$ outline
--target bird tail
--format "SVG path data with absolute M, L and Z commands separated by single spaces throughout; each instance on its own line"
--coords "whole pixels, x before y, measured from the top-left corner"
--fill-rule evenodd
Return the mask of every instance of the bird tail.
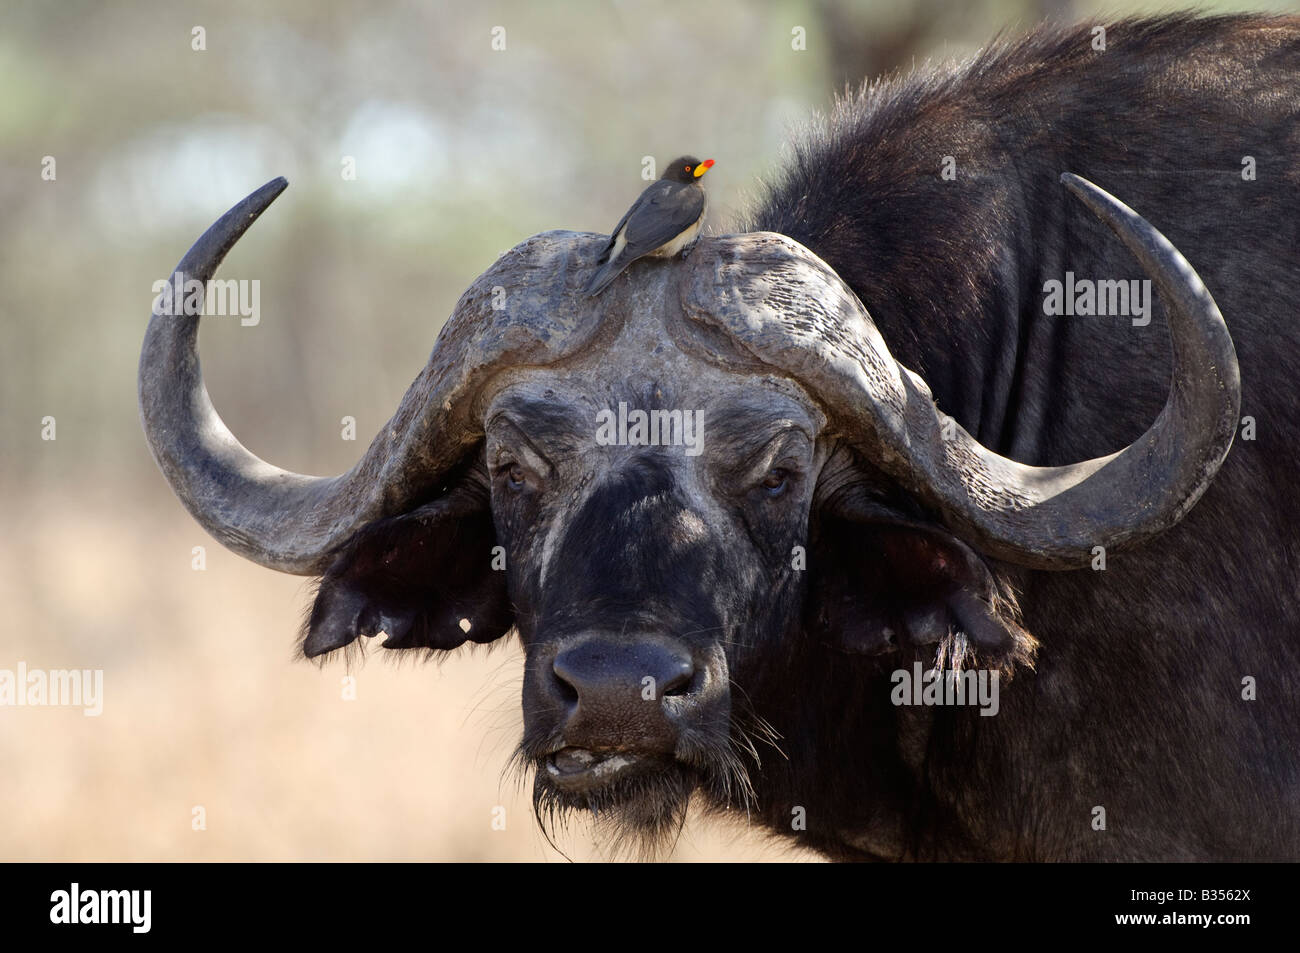
M 586 287 L 585 295 L 594 296 L 602 292 L 623 270 L 627 263 L 616 259 L 607 261 L 599 267 Z

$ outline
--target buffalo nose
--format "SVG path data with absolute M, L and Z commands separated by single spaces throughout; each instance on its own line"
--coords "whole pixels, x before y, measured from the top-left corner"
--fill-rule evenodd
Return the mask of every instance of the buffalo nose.
M 553 665 L 555 690 L 567 707 L 564 730 L 567 744 L 587 748 L 641 749 L 667 753 L 674 749 L 678 732 L 672 705 L 665 700 L 688 694 L 697 670 L 689 652 L 679 647 L 653 642 L 624 643 L 591 636 L 557 652 Z

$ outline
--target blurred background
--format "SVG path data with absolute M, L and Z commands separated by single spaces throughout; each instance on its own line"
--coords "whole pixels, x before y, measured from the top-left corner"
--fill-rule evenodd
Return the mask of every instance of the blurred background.
M 136 415 L 136 365 L 154 289 L 211 221 L 263 182 L 284 174 L 292 186 L 228 258 L 220 276 L 260 280 L 260 322 L 212 316 L 201 327 L 202 360 L 214 404 L 246 447 L 279 466 L 315 474 L 348 469 L 393 412 L 461 292 L 501 251 L 545 228 L 608 231 L 642 187 L 643 156 L 663 163 L 683 152 L 718 160 L 708 179 L 711 231 L 725 231 L 753 201 L 758 181 L 780 167 L 784 146 L 837 92 L 883 73 L 970 54 L 1001 31 L 1020 32 L 1043 19 L 1097 16 L 1114 4 L 1044 0 L 773 2 L 454 3 L 236 2 L 5 2 L 0 8 L 0 554 L 0 669 L 103 669 L 103 715 L 66 708 L 0 708 L 0 860 L 562 860 L 600 857 L 578 823 L 552 849 L 534 825 L 525 785 L 502 774 L 520 731 L 521 657 L 513 645 L 456 654 L 439 665 L 403 664 L 378 651 L 355 670 L 355 699 L 346 698 L 342 662 L 321 669 L 292 659 L 297 629 L 311 599 L 307 581 L 257 568 L 222 550 L 182 510 L 151 461 Z M 672 859 L 799 860 L 811 857 L 732 824 L 692 819 Z M 1201 10 L 1297 10 L 1296 3 L 1207 3 Z M 1124 12 L 1160 12 L 1172 4 L 1137 2 Z M 342 440 L 342 417 L 356 418 L 356 440 Z M 193 569 L 194 546 L 205 547 L 206 568 Z

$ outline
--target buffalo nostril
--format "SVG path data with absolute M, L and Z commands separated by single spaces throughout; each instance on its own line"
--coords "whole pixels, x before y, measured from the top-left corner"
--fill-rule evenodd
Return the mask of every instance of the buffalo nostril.
M 589 681 L 581 670 L 573 664 L 573 660 L 563 653 L 555 658 L 553 665 L 553 672 L 555 677 L 553 683 L 559 699 L 571 707 L 578 703 L 585 690 L 589 691 Z
M 565 677 L 565 674 L 557 667 L 554 672 L 556 676 L 555 683 L 557 693 L 560 699 L 568 706 L 576 705 L 579 699 L 579 693 L 575 684 Z
M 554 697 L 571 706 L 578 705 L 604 707 L 658 699 L 668 696 L 689 693 L 697 670 L 688 652 L 653 642 L 620 643 L 598 638 L 586 639 L 559 652 L 552 665 Z

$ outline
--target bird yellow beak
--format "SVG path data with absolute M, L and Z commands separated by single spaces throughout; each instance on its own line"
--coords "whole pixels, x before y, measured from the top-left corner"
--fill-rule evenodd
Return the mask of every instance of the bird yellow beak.
M 707 159 L 698 164 L 693 173 L 694 177 L 698 178 L 702 176 L 715 164 L 713 159 Z

